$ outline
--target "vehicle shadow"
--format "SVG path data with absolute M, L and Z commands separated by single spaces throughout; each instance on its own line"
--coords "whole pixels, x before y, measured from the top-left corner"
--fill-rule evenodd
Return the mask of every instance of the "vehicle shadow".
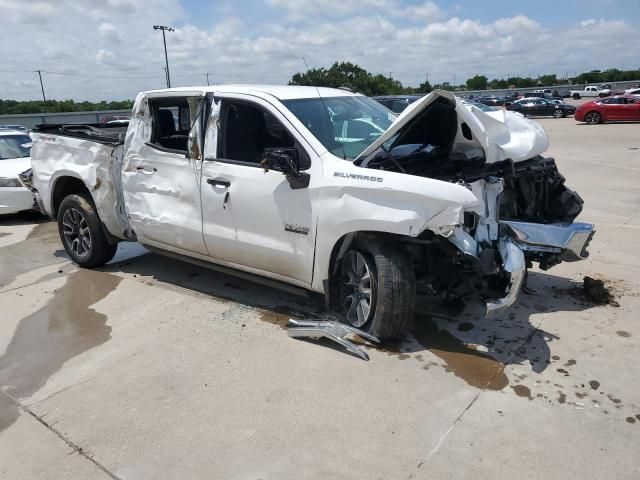
M 443 360 L 449 369 L 456 370 L 455 365 L 473 365 L 472 372 L 484 363 L 488 372 L 494 372 L 510 364 L 529 364 L 534 372 L 543 372 L 551 362 L 551 344 L 559 338 L 535 326 L 531 320 L 533 315 L 558 311 L 581 311 L 594 306 L 573 294 L 581 290 L 582 284 L 569 279 L 538 271 L 530 271 L 527 285 L 536 292 L 521 295 L 519 301 L 505 312 L 493 318 L 486 318 L 480 300 L 476 299 L 455 307 L 434 305 L 419 297 L 411 335 L 403 342 L 381 347 L 382 351 L 402 359 L 415 357 L 421 360 L 421 354 L 428 350 Z M 306 297 L 152 253 L 105 265 L 101 270 L 113 273 L 119 272 L 134 276 L 140 281 L 176 289 L 188 294 L 203 295 L 259 309 L 261 320 L 285 328 L 288 318 L 319 318 L 335 315 L 325 310 L 323 297 L 314 293 Z M 486 381 L 481 375 L 477 380 L 466 378 L 472 384 Z M 342 350 L 339 346 L 323 341 L 323 345 Z M 355 338 L 367 348 L 373 347 Z
M 12 214 L 6 214 L 0 215 L 0 226 L 6 226 L 29 225 L 46 223 L 52 220 L 51 219 L 39 212 L 31 210 Z

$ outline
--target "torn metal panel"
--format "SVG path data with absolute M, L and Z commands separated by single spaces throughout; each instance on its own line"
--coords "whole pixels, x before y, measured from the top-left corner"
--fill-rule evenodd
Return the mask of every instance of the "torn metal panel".
M 151 143 L 153 117 L 150 104 L 157 95 L 140 94 L 136 99 L 124 146 L 124 155 L 121 171 L 123 198 L 126 212 L 131 228 L 139 241 L 176 247 L 184 251 L 207 255 L 208 253 L 202 235 L 202 218 L 200 192 L 199 188 L 202 164 L 202 160 L 189 158 L 184 152 L 161 148 Z M 197 112 L 203 92 L 190 91 L 182 93 L 181 97 L 186 97 L 190 111 Z
M 114 182 L 113 173 L 118 177 L 117 165 L 121 156 L 121 149 L 116 141 L 109 143 L 103 143 L 75 136 L 54 135 L 53 133 L 33 132 L 32 164 L 34 173 L 33 185 L 39 193 L 44 211 L 49 215 L 54 215 L 52 201 L 57 181 L 65 177 L 71 177 L 81 180 L 91 194 L 103 224 L 112 235 L 125 240 L 127 227 L 126 222 L 118 213 L 117 190 L 118 178 Z
M 334 321 L 324 320 L 320 321 L 312 320 L 303 320 L 289 319 L 287 326 L 288 328 L 288 335 L 293 338 L 327 338 L 341 345 L 352 353 L 366 361 L 370 358 L 365 351 L 355 344 L 347 339 L 347 335 L 357 335 L 375 344 L 379 344 L 380 340 L 376 337 L 359 329 Z

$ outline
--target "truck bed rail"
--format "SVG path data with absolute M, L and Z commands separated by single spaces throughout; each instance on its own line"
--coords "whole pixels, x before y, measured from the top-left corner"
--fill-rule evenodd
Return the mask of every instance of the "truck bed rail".
M 104 144 L 116 146 L 124 143 L 124 139 L 127 131 L 127 126 L 117 126 L 105 124 L 93 123 L 95 124 L 42 124 L 38 125 L 32 130 L 34 133 L 58 135 L 88 140 Z

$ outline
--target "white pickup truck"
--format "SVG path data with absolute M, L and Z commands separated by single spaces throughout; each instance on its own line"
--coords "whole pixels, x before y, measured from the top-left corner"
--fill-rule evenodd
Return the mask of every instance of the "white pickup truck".
M 611 94 L 611 89 L 604 89 L 598 86 L 587 86 L 582 90 L 570 90 L 570 96 L 574 99 L 579 99 L 582 97 L 605 97 Z
M 594 225 L 572 222 L 582 209 L 582 199 L 566 187 L 553 159 L 541 157 L 549 144 L 541 126 L 513 112 L 486 112 L 459 104 L 451 93 L 437 90 L 410 105 L 399 117 L 368 97 L 337 89 L 288 86 L 212 86 L 151 91 L 138 94 L 128 129 L 99 125 L 42 125 L 34 130 L 32 156 L 35 188 L 43 211 L 58 219 L 61 240 L 69 256 L 82 267 L 96 267 L 112 259 L 119 241 L 138 241 L 150 249 L 218 268 L 227 268 L 324 294 L 327 304 L 340 312 L 344 321 L 388 341 L 403 337 L 412 321 L 417 293 L 439 303 L 476 294 L 492 314 L 514 304 L 533 261 L 546 269 L 564 260 L 573 261 L 586 257 Z

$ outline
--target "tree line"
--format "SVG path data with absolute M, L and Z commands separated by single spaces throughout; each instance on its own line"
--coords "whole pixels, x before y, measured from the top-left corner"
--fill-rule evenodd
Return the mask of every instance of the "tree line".
M 617 69 L 597 70 L 582 73 L 572 78 L 561 79 L 554 74 L 541 75 L 537 78 L 515 76 L 507 78 L 489 80 L 485 75 L 476 75 L 466 80 L 465 84 L 455 85 L 445 82 L 432 85 L 428 79 L 416 86 L 405 86 L 398 80 L 379 74 L 373 74 L 361 67 L 350 62 L 335 62 L 330 68 L 323 67 L 310 69 L 305 72 L 294 74 L 288 84 L 293 85 L 320 86 L 337 88 L 346 87 L 368 96 L 380 95 L 428 93 L 434 89 L 453 90 L 475 90 L 519 88 L 568 84 L 595 84 L 619 81 L 631 81 L 640 79 L 640 70 L 621 70 Z M 0 99 L 0 115 L 15 114 L 48 113 L 114 110 L 132 110 L 133 100 L 90 102 L 76 102 L 72 100 L 22 101 Z
M 134 102 L 130 100 L 116 101 L 87 102 L 89 101 L 77 102 L 70 100 L 59 101 L 55 100 L 21 101 L 0 99 L 0 115 L 19 114 L 48 113 L 76 112 L 89 111 L 120 110 L 131 110 Z
M 541 75 L 537 78 L 515 76 L 507 78 L 489 80 L 485 75 L 476 75 L 466 80 L 465 84 L 453 85 L 447 82 L 432 85 L 427 79 L 417 86 L 404 86 L 400 81 L 388 76 L 373 74 L 350 62 L 337 62 L 327 69 L 323 67 L 310 69 L 306 72 L 294 74 L 289 82 L 290 85 L 300 85 L 334 87 L 348 87 L 358 92 L 369 96 L 378 95 L 401 94 L 427 93 L 435 89 L 441 89 L 453 91 L 460 90 L 475 90 L 519 88 L 568 84 L 603 83 L 618 81 L 631 81 L 640 79 L 640 69 L 634 70 L 626 70 L 612 69 L 600 71 L 596 70 L 582 73 L 572 78 L 561 79 L 554 74 Z

